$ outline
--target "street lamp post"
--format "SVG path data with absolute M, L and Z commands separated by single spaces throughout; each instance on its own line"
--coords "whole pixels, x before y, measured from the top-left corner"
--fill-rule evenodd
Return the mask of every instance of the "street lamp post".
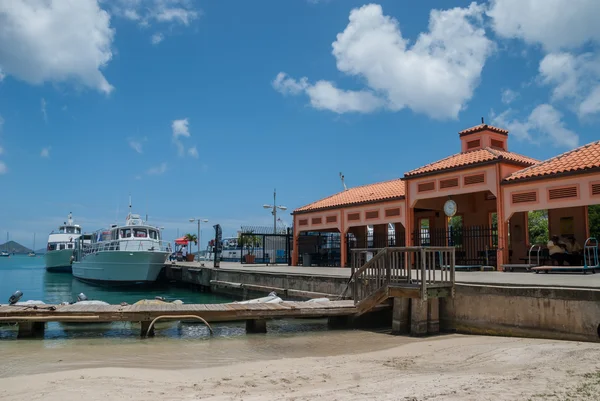
M 274 201 L 272 205 L 266 205 L 268 204 L 263 205 L 264 210 L 265 209 L 271 209 L 272 211 L 271 212 L 273 216 L 274 225 L 273 228 L 274 230 L 273 235 L 277 234 L 277 210 L 285 211 L 287 208 L 286 206 L 278 205 L 276 203 L 276 188 L 274 191 Z M 271 264 L 275 264 L 276 260 L 276 251 L 274 248 L 271 257 Z M 275 244 L 275 238 L 273 238 L 273 244 Z M 264 250 L 264 243 L 263 245 L 263 252 Z
M 196 218 L 191 218 L 188 220 L 192 223 L 197 222 L 197 228 L 198 252 L 198 259 L 200 262 L 200 256 L 201 236 L 201 223 L 205 223 L 208 222 L 208 219 Z

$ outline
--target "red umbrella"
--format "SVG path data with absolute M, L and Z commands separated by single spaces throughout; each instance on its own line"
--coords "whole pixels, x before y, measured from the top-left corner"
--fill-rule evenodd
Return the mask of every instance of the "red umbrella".
M 175 244 L 180 245 L 188 245 L 188 240 L 184 237 L 182 237 L 175 240 Z

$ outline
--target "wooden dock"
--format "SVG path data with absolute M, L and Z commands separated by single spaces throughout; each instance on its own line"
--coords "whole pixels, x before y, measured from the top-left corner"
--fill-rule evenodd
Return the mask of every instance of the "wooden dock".
M 43 331 L 46 322 L 83 323 L 116 322 L 120 321 L 133 322 L 141 322 L 143 336 L 152 329 L 150 323 L 158 318 L 165 320 L 192 320 L 196 317 L 207 322 L 238 321 L 246 321 L 247 332 L 266 332 L 266 319 L 281 318 L 310 318 L 350 316 L 356 314 L 357 310 L 353 300 L 343 300 L 325 302 L 295 302 L 240 304 L 233 303 L 223 304 L 202 304 L 126 305 L 38 305 L 34 307 L 30 305 L 0 305 L 0 323 L 15 323 L 19 325 L 19 337 L 26 337 L 38 334 Z

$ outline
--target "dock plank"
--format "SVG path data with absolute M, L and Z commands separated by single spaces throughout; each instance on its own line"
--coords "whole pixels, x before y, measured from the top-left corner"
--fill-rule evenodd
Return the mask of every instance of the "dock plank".
M 201 317 L 210 322 L 243 320 L 269 318 L 320 317 L 350 315 L 355 314 L 357 310 L 352 300 L 344 300 L 319 303 L 314 303 L 287 301 L 280 303 L 230 304 L 187 304 L 129 305 L 125 306 L 117 305 L 56 305 L 56 310 L 46 309 L 52 305 L 44 305 L 44 309 L 40 308 L 36 309 L 17 306 L 0 305 L 0 322 L 17 322 L 32 319 L 39 321 L 74 321 L 78 319 L 96 319 L 103 322 L 120 321 L 126 321 L 135 322 L 152 320 L 159 316 L 193 315 Z

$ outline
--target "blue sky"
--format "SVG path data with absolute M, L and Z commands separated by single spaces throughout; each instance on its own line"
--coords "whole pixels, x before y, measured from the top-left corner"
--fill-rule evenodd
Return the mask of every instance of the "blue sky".
M 292 209 L 341 190 L 339 171 L 344 173 L 348 187 L 400 177 L 404 172 L 459 151 L 458 131 L 480 123 L 480 118 L 511 131 L 509 150 L 543 159 L 597 139 L 600 108 L 600 27 L 596 24 L 600 3 L 595 0 L 497 0 L 475 3 L 465 1 L 379 2 L 371 3 L 349 0 L 230 1 L 152 0 L 90 0 L 66 1 L 17 0 L 0 3 L 0 243 L 9 231 L 12 239 L 30 245 L 35 231 L 38 248 L 71 210 L 86 230 L 94 230 L 125 218 L 129 193 L 137 213 L 148 213 L 150 222 L 164 227 L 166 240 L 196 228 L 187 219 L 199 216 L 211 220 L 202 231 L 205 239 L 212 235 L 211 224 L 220 223 L 229 236 L 243 225 L 271 225 L 272 217 L 261 205 L 272 202 L 272 190 L 277 187 L 278 203 Z M 279 216 L 290 225 L 291 217 L 287 212 Z

